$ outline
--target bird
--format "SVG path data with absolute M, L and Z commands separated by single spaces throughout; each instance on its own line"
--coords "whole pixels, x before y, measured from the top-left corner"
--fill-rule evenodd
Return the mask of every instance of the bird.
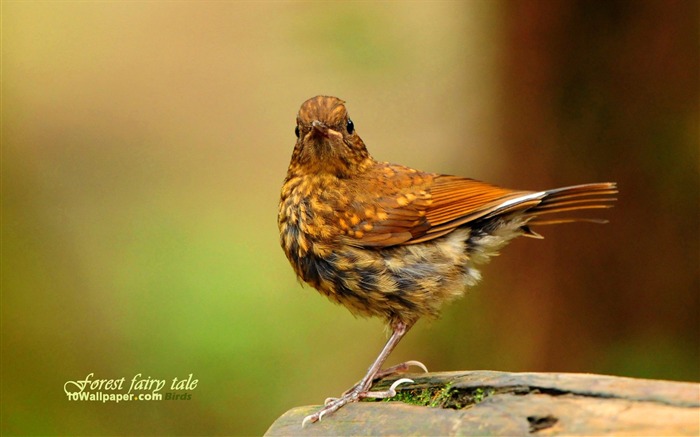
M 618 190 L 615 182 L 591 183 L 539 191 L 512 190 L 465 177 L 426 172 L 401 165 L 377 161 L 371 156 L 348 114 L 344 101 L 336 97 L 319 95 L 306 100 L 298 111 L 295 130 L 296 140 L 287 174 L 282 186 L 278 210 L 280 244 L 300 282 L 308 284 L 332 301 L 345 307 L 355 315 L 382 318 L 392 332 L 384 347 L 363 378 L 338 398 L 328 398 L 321 409 L 303 419 L 302 426 L 315 422 L 348 404 L 366 398 L 384 398 L 394 396 L 398 385 L 412 380 L 400 378 L 386 391 L 370 391 L 374 381 L 390 374 L 406 371 L 411 366 L 426 367 L 418 361 L 410 361 L 382 370 L 382 366 L 393 349 L 420 318 L 436 318 L 444 305 L 460 297 L 480 280 L 479 265 L 485 263 L 509 242 L 518 236 L 542 238 L 532 226 L 583 221 L 603 223 L 607 220 L 580 218 L 557 218 L 548 214 L 609 208 Z

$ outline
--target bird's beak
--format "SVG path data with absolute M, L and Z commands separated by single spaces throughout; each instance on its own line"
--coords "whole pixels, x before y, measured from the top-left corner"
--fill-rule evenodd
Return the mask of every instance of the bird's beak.
M 327 125 L 320 121 L 314 120 L 311 124 L 314 129 L 325 138 L 329 138 L 334 137 L 342 139 L 342 134 L 339 132 L 329 128 Z

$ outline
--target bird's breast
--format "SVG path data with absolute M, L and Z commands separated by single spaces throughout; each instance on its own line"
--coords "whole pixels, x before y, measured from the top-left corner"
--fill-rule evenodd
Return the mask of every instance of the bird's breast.
M 299 277 L 303 280 L 316 286 L 315 260 L 324 258 L 331 252 L 336 236 L 332 218 L 334 209 L 331 203 L 321 197 L 329 189 L 328 182 L 308 177 L 288 178 L 283 186 L 278 215 L 278 223 L 280 234 L 280 242 L 283 249 Z

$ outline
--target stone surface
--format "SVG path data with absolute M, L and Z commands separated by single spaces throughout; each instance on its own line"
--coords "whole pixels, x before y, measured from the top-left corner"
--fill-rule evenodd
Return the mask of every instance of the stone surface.
M 267 436 L 286 435 L 598 435 L 700 435 L 700 384 L 692 383 L 650 380 L 589 374 L 536 373 L 511 373 L 487 371 L 469 371 L 405 375 L 416 383 L 400 385 L 398 397 L 404 402 L 363 402 L 348 405 L 319 422 L 301 427 L 302 419 L 321 407 L 309 406 L 293 408 L 277 419 L 267 431 Z M 375 389 L 387 388 L 395 378 L 388 378 L 375 385 Z M 411 405 L 405 402 L 427 404 L 434 406 Z

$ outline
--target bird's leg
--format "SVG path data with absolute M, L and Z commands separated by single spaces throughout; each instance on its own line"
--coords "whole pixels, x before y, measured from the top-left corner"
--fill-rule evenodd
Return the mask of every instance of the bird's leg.
M 404 382 L 414 382 L 404 378 L 396 381 L 392 385 L 390 389 L 384 392 L 371 392 L 369 391 L 377 375 L 380 371 L 382 365 L 401 339 L 413 325 L 402 322 L 397 322 L 392 325 L 393 330 L 392 334 L 377 358 L 370 367 L 365 375 L 359 383 L 343 394 L 340 398 L 332 399 L 319 411 L 304 418 L 302 426 L 309 422 L 313 423 L 320 420 L 326 415 L 333 413 L 345 405 L 349 403 L 355 402 L 363 398 L 380 398 L 391 397 L 396 394 L 395 387 Z

